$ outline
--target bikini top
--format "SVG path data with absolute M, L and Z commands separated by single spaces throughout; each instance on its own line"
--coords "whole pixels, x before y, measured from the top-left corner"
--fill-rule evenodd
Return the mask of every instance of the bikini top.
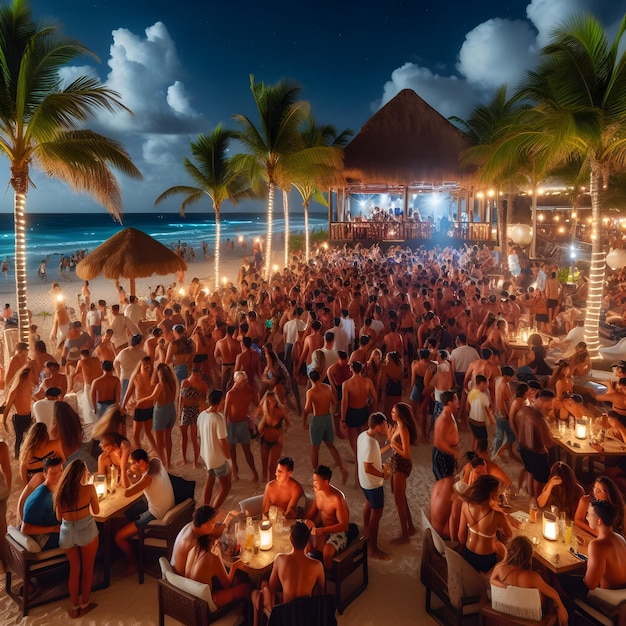
M 471 525 L 467 523 L 468 530 L 472 532 L 477 535 L 486 539 L 492 539 L 496 537 L 495 533 L 488 535 L 479 530 L 474 528 L 481 520 L 486 518 L 490 513 L 493 517 L 494 512 L 491 508 L 486 514 L 474 521 Z M 468 507 L 468 513 L 469 511 L 469 505 Z
M 51 450 L 46 454 L 44 456 L 40 457 L 33 455 L 32 454 L 31 460 L 28 465 L 41 462 L 42 464 L 45 459 L 53 457 L 55 455 L 55 451 Z M 41 470 L 30 470 L 33 471 L 43 471 Z
M 63 511 L 63 513 L 71 513 L 78 512 L 82 510 L 87 509 L 90 505 L 91 503 L 89 502 L 85 505 L 74 509 Z

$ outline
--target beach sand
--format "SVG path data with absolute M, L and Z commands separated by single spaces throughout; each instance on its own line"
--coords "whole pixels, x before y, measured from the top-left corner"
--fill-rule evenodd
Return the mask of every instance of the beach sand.
M 384 624 L 406 625 L 435 623 L 424 611 L 424 590 L 419 580 L 419 573 L 422 535 L 420 520 L 420 507 L 429 508 L 430 494 L 434 480 L 431 468 L 431 446 L 421 440 L 412 450 L 413 470 L 407 482 L 407 495 L 417 533 L 407 546 L 392 546 L 389 540 L 399 534 L 399 523 L 389 481 L 385 482 L 385 507 L 380 526 L 379 545 L 393 557 L 389 562 L 369 560 L 369 587 L 337 618 L 341 625 L 366 626 Z M 126 625 L 158 623 L 156 580 L 147 574 L 144 585 L 139 585 L 136 578 L 124 579 L 116 576 L 123 563 L 117 562 L 114 566 L 111 586 L 105 590 L 94 592 L 91 599 L 99 606 L 83 619 L 72 620 L 76 624 Z M 28 617 L 22 620 L 16 604 L 2 592 L 0 596 L 0 623 L 41 625 L 55 622 L 68 623 L 69 599 L 32 609 Z M 296 459 L 295 477 L 311 493 L 312 473 L 308 432 L 303 429 L 301 417 L 292 413 L 293 426 L 285 437 L 283 453 Z M 29 304 L 42 337 L 47 340 L 51 327 L 51 318 L 37 315 L 42 311 L 52 312 L 48 291 L 51 284 L 36 283 L 29 285 Z M 226 510 L 238 507 L 238 502 L 246 497 L 263 492 L 263 483 L 253 484 L 250 471 L 239 448 L 240 481 L 235 482 L 224 506 Z M 180 430 L 175 426 L 173 434 L 174 443 L 173 472 L 196 482 L 196 502 L 200 503 L 206 475 L 205 470 L 186 465 L 181 468 L 175 466 L 180 459 Z M 364 496 L 351 477 L 346 485 L 341 484 L 340 474 L 337 470 L 332 482 L 345 492 L 349 505 L 351 520 L 361 527 Z M 117 301 L 114 282 L 99 278 L 90 281 L 92 299 L 103 298 L 110 304 Z M 242 256 L 240 250 L 223 255 L 222 275 L 235 282 Z M 16 505 L 21 485 L 16 462 L 13 462 L 14 485 L 8 505 L 8 524 L 14 523 Z M 202 280 L 213 276 L 213 264 L 208 262 L 196 262 L 189 267 L 188 280 L 195 276 Z M 149 285 L 168 284 L 175 280 L 175 276 L 159 277 L 138 280 L 138 295 L 146 294 Z M 355 469 L 352 452 L 346 440 L 340 439 L 335 442 L 353 477 Z M 82 282 L 73 275 L 73 280 L 61 284 L 69 303 L 79 293 Z M 332 465 L 332 459 L 323 445 L 320 451 L 320 463 Z M 252 448 L 257 469 L 260 465 L 259 443 L 253 442 Z M 14 294 L 14 289 L 0 281 L 0 294 Z M 470 436 L 463 432 L 462 439 L 466 451 L 470 445 Z M 519 465 L 511 463 L 511 476 L 516 479 Z M 277 264 L 283 255 L 277 246 L 274 259 Z M 4 591 L 4 575 L 0 580 Z M 168 617 L 167 624 L 176 623 Z M 8 296 L 5 301 L 15 304 Z M 12 437 L 8 437 L 10 450 Z

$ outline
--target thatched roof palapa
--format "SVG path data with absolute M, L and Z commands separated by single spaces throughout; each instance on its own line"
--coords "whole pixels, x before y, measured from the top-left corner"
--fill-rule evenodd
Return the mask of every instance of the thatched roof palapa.
M 149 235 L 134 228 L 126 228 L 111 237 L 90 253 L 81 261 L 77 264 L 76 271 L 79 276 L 84 279 L 92 279 L 101 274 L 110 279 L 130 278 L 130 292 L 134 294 L 135 278 L 148 277 L 154 274 L 163 275 L 187 271 L 187 264 L 181 257 Z
M 462 182 L 466 177 L 459 164 L 459 154 L 470 146 L 467 136 L 430 106 L 412 90 L 404 89 L 372 116 L 357 135 L 345 149 L 344 176 L 348 182 L 368 184 L 375 183 L 400 184 L 404 185 L 424 181 L 439 183 L 446 181 Z

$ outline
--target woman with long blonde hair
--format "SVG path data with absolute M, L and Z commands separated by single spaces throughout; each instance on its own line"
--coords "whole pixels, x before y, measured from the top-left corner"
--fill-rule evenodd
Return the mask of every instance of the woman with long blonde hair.
M 6 418 L 12 408 L 15 409 L 12 419 L 15 435 L 15 441 L 14 450 L 15 458 L 18 459 L 20 450 L 25 434 L 32 422 L 31 410 L 33 389 L 32 378 L 32 368 L 27 365 L 18 370 L 13 378 L 4 408 L 3 413 L 3 426 L 7 432 Z
M 59 546 L 65 550 L 70 566 L 68 586 L 72 607 L 70 613 L 71 618 L 83 617 L 98 605 L 89 602 L 93 578 L 95 558 L 98 546 L 98 529 L 91 512 L 96 515 L 99 511 L 99 502 L 94 485 L 85 484 L 87 469 L 85 463 L 79 459 L 75 459 L 64 470 L 53 498 L 57 519 L 61 520 Z M 79 603 L 79 598 L 82 594 L 82 603 Z

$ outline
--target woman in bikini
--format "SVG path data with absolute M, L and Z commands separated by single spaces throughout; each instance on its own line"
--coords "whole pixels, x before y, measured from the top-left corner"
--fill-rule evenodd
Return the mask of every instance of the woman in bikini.
M 152 380 L 153 372 L 153 360 L 147 355 L 137 365 L 130 379 L 128 389 L 121 406 L 122 412 L 127 409 L 131 397 L 135 397 L 135 406 L 133 420 L 133 430 L 132 437 L 135 448 L 142 448 L 141 433 L 144 429 L 149 444 L 156 451 L 157 447 L 153 432 L 153 418 L 154 402 L 149 399 L 154 389 Z
M 429 420 L 426 411 L 422 409 L 422 405 L 424 398 L 424 378 L 431 365 L 430 354 L 429 350 L 423 348 L 419 350 L 419 359 L 415 359 L 411 365 L 411 386 L 410 399 L 413 410 L 413 418 L 417 427 L 419 427 L 423 438 L 427 440 L 428 436 Z
M 198 467 L 199 447 L 197 428 L 197 419 L 200 413 L 207 406 L 206 401 L 208 393 L 208 387 L 202 377 L 202 370 L 198 367 L 194 367 L 191 371 L 191 375 L 181 384 L 180 391 L 180 426 L 182 438 L 182 453 L 183 459 L 182 464 L 186 464 L 186 454 L 189 438 L 191 438 L 194 457 L 194 467 Z
M 146 403 L 150 404 L 154 403 L 153 418 L 153 426 L 156 442 L 156 452 L 164 463 L 166 469 L 171 468 L 172 442 L 172 430 L 176 420 L 176 411 L 175 402 L 178 391 L 177 380 L 171 367 L 165 363 L 159 363 L 152 378 L 153 390 L 149 396 L 137 398 L 137 406 Z
M 42 422 L 37 422 L 31 426 L 27 432 L 25 439 L 21 448 L 19 460 L 20 474 L 24 484 L 28 483 L 34 474 L 43 472 L 43 463 L 44 459 L 52 457 L 59 457 L 65 462 L 66 457 L 63 451 L 61 441 L 50 438 L 46 424 Z
M 409 543 L 411 536 L 416 533 L 406 495 L 406 484 L 412 470 L 412 463 L 410 446 L 417 443 L 417 434 L 409 405 L 403 402 L 398 402 L 391 408 L 391 417 L 395 426 L 395 430 L 389 430 L 389 441 L 393 453 L 390 459 L 392 470 L 392 485 L 396 506 L 400 520 L 401 534 L 398 538 L 392 539 L 392 543 L 399 544 Z
M 386 416 L 390 415 L 393 406 L 401 400 L 402 396 L 402 387 L 403 365 L 402 359 L 399 352 L 393 351 L 387 354 L 383 365 L 381 369 L 379 386 L 384 398 L 383 411 Z
M 119 469 L 120 483 L 125 488 L 130 486 L 127 470 L 129 468 L 128 461 L 131 449 L 130 443 L 126 437 L 116 432 L 108 432 L 101 436 L 100 445 L 102 452 L 98 457 L 98 474 L 106 474 L 108 468 L 115 466 Z
M 83 460 L 76 459 L 69 464 L 63 472 L 53 498 L 57 519 L 61 520 L 59 546 L 65 550 L 70 566 L 68 588 L 72 605 L 70 615 L 73 619 L 85 615 L 98 605 L 89 602 L 93 579 L 95 558 L 98 546 L 98 529 L 89 509 L 96 515 L 99 511 L 99 502 L 94 485 L 83 484 L 87 470 Z M 79 603 L 79 594 L 82 593 L 82 603 Z
M 459 523 L 458 539 L 463 546 L 462 555 L 478 572 L 487 573 L 497 564 L 497 551 L 504 553 L 504 546 L 497 540 L 496 533 L 500 529 L 508 539 L 512 536 L 511 528 L 505 514 L 495 503 L 497 496 L 499 485 L 498 479 L 489 475 L 479 477 L 460 497 L 463 501 Z
M 545 582 L 539 573 L 532 571 L 533 548 L 529 538 L 522 536 L 516 536 L 509 544 L 505 560 L 494 568 L 490 581 L 492 586 L 505 588 L 511 586 L 531 589 L 536 587 L 542 595 L 552 599 L 557 608 L 557 615 L 560 626 L 566 626 L 568 622 L 568 614 L 557 591 Z
M 262 417 L 258 427 L 259 437 L 260 435 L 262 472 L 266 481 L 270 480 L 278 461 L 281 456 L 283 444 L 283 435 L 291 425 L 291 422 L 283 409 L 275 392 L 269 390 L 265 395 L 259 408 L 262 412 Z M 282 425 L 285 424 L 284 430 Z

